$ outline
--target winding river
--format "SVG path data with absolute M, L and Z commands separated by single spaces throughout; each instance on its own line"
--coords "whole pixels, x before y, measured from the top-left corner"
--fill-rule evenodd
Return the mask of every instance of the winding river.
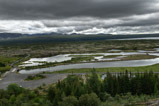
M 70 60 L 72 59 L 72 55 L 104 55 L 102 56 L 96 56 L 94 58 L 99 61 L 97 62 L 92 61 L 91 63 L 81 63 L 73 64 L 61 65 L 52 67 L 44 68 L 35 69 L 27 70 L 20 70 L 19 73 L 24 74 L 34 74 L 42 72 L 50 72 L 64 70 L 69 69 L 73 69 L 90 68 L 99 68 L 116 67 L 132 67 L 145 66 L 157 64 L 159 63 L 159 57 L 152 59 L 135 60 L 119 61 L 111 61 L 103 62 L 103 56 L 116 55 L 122 55 L 117 57 L 112 58 L 108 58 L 108 59 L 113 60 L 117 60 L 125 56 L 131 55 L 142 54 L 147 54 L 157 56 L 159 56 L 159 48 L 154 48 L 154 50 L 152 51 L 147 51 L 139 50 L 136 52 L 122 52 L 122 51 L 118 53 L 99 53 L 81 54 L 69 54 L 59 55 L 51 57 L 43 58 L 33 58 L 23 63 L 27 63 L 29 64 L 24 64 L 24 66 L 27 65 L 25 66 L 40 64 L 35 62 L 41 61 L 40 62 L 46 61 L 47 62 L 60 62 Z
M 88 68 L 99 68 L 114 67 L 133 67 L 142 66 L 146 66 L 155 64 L 159 63 L 159 58 L 156 58 L 154 59 L 137 60 L 123 61 L 121 61 L 108 62 L 104 62 L 88 63 L 72 64 L 66 65 L 62 65 L 53 67 L 45 68 L 38 69 L 26 70 L 22 70 L 18 73 L 25 74 L 30 74 L 44 72 L 50 72 L 62 70 L 69 69 L 73 69 Z

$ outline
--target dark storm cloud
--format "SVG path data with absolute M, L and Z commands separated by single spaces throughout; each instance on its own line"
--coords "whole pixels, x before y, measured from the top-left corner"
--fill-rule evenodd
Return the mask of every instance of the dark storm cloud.
M 28 33 L 51 33 L 49 32 L 66 33 L 70 34 L 73 33 L 87 34 L 106 33 L 120 34 L 124 33 L 128 34 L 137 33 L 159 33 L 158 28 L 159 30 L 159 0 L 0 0 L 0 32 L 5 32 Z
M 134 14 L 143 14 L 150 13 L 158 11 L 158 9 L 153 7 L 152 3 L 153 4 L 154 4 L 159 1 L 155 0 L 0 0 L 0 18 L 3 19 L 48 19 L 65 18 L 83 16 L 93 17 L 106 18 L 111 18 L 128 16 Z

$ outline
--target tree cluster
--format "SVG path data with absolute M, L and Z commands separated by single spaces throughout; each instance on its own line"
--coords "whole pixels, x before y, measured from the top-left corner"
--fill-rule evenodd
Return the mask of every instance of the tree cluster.
M 104 106 L 108 106 L 108 102 L 112 104 L 110 105 L 115 105 L 111 103 L 128 103 L 134 101 L 140 100 L 144 101 L 151 97 L 142 95 L 159 95 L 159 81 L 158 74 L 154 74 L 153 72 L 137 73 L 136 74 L 128 72 L 117 74 L 106 73 L 106 77 L 102 80 L 100 75 L 99 75 L 94 71 L 93 70 L 91 75 L 89 74 L 85 76 L 77 75 L 68 75 L 68 77 L 61 81 L 59 81 L 55 84 L 52 85 L 48 87 L 39 87 L 38 89 L 32 90 L 25 89 L 15 84 L 12 84 L 8 86 L 7 90 L 0 90 L 0 106 L 54 106 Z

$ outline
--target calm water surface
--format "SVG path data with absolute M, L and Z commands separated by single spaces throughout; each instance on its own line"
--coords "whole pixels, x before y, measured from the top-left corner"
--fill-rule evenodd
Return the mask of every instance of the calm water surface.
M 37 73 L 42 72 L 50 72 L 62 70 L 69 69 L 73 69 L 88 68 L 99 68 L 114 67 L 133 67 L 142 66 L 146 66 L 155 64 L 159 63 L 159 58 L 154 58 L 156 59 L 151 59 L 139 60 L 123 61 L 106 62 L 102 62 L 90 63 L 84 63 L 76 64 L 62 65 L 53 67 L 45 68 L 38 69 L 26 70 L 22 70 L 18 73 L 25 74 Z

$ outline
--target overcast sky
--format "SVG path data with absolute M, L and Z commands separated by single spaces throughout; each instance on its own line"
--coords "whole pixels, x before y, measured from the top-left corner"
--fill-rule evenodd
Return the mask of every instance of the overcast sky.
M 47 33 L 52 32 L 63 33 L 72 34 L 70 33 L 89 34 L 95 34 L 99 33 L 112 34 L 134 34 L 141 33 L 139 34 L 148 33 L 159 33 L 159 0 L 0 0 L 0 32 L 21 33 L 27 33 L 31 34 L 38 33 Z

